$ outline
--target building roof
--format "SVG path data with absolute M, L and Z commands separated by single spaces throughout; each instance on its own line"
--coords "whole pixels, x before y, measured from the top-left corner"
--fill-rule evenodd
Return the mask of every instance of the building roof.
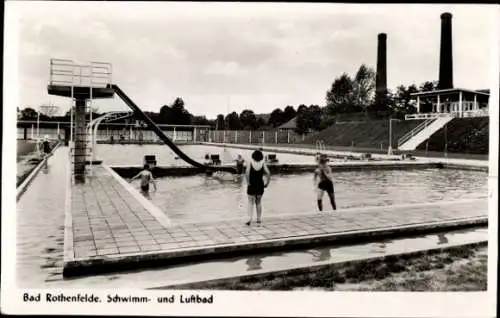
M 296 117 L 293 118 L 287 122 L 279 126 L 278 129 L 295 129 L 296 127 Z
M 416 93 L 412 93 L 411 96 L 417 96 L 428 95 L 426 96 L 433 95 L 438 95 L 444 93 L 457 93 L 462 92 L 473 93 L 481 95 L 489 96 L 489 90 L 474 90 L 458 88 L 450 88 L 452 89 L 447 89 L 428 91 L 420 92 Z

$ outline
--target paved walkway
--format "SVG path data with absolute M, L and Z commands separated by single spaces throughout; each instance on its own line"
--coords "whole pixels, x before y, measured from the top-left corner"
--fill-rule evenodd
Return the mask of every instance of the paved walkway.
M 162 259 L 170 259 L 249 250 L 253 251 L 260 248 L 280 248 L 285 245 L 292 245 L 325 241 L 331 241 L 348 237 L 353 238 L 366 235 L 373 235 L 457 224 L 486 222 L 488 213 L 486 200 L 409 205 L 342 210 L 334 212 L 266 218 L 261 226 L 247 227 L 242 220 L 175 225 L 170 223 L 165 214 L 149 202 L 107 166 L 95 166 L 91 180 L 85 184 L 72 186 L 71 205 L 66 214 L 65 262 L 65 275 L 74 275 L 84 268 L 98 268 L 108 264 L 117 265 Z
M 296 154 L 315 155 L 318 150 L 314 149 L 279 146 L 263 146 L 259 145 L 237 144 L 207 143 L 205 145 L 234 147 L 244 149 L 256 149 L 261 148 L 265 151 L 280 152 Z M 419 162 L 438 163 L 452 164 L 459 166 L 485 167 L 489 167 L 489 161 L 485 160 L 460 159 L 456 158 L 441 158 L 421 157 L 417 157 Z M 351 156 L 359 157 L 362 152 L 346 151 L 325 150 L 321 152 L 333 156 Z M 380 160 L 391 160 L 400 159 L 402 155 L 392 155 L 372 153 L 372 158 Z

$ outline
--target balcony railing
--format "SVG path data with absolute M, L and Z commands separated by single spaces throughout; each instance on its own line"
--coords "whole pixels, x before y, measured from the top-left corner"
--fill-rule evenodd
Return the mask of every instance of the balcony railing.
M 418 114 L 413 114 L 405 115 L 405 120 L 415 120 L 430 119 L 434 119 L 439 117 L 443 117 L 454 116 L 450 113 L 416 113 Z

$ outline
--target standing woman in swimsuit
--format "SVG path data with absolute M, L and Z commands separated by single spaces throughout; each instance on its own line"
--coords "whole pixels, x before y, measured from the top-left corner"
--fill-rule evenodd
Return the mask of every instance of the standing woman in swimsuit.
M 325 191 L 328 194 L 333 210 L 336 210 L 336 205 L 335 201 L 334 188 L 332 178 L 332 173 L 331 168 L 327 165 L 328 159 L 325 155 L 321 155 L 318 161 L 318 167 L 315 171 L 314 176 L 314 184 L 316 188 L 317 194 L 317 202 L 319 211 L 323 211 L 322 199 Z
M 257 150 L 252 153 L 251 160 L 247 166 L 245 174 L 248 186 L 247 191 L 249 201 L 248 206 L 248 220 L 245 225 L 250 226 L 253 218 L 253 207 L 255 204 L 257 215 L 257 224 L 261 224 L 262 210 L 261 200 L 265 189 L 268 185 L 270 181 L 270 173 L 264 161 L 264 157 L 261 151 Z M 264 175 L 266 175 L 266 180 L 264 183 Z

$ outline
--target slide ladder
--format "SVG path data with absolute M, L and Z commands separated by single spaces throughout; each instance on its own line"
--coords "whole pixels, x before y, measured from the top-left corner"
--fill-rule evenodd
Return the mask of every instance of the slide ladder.
M 210 170 L 229 172 L 234 174 L 237 173 L 236 169 L 232 167 L 213 166 L 209 167 L 194 160 L 188 156 L 175 145 L 163 132 L 132 100 L 115 84 L 108 84 L 108 87 L 113 89 L 116 94 L 134 111 L 136 117 L 138 117 L 146 123 L 150 129 L 152 129 L 159 138 L 166 144 L 183 160 L 189 164 L 204 171 L 210 168 Z

